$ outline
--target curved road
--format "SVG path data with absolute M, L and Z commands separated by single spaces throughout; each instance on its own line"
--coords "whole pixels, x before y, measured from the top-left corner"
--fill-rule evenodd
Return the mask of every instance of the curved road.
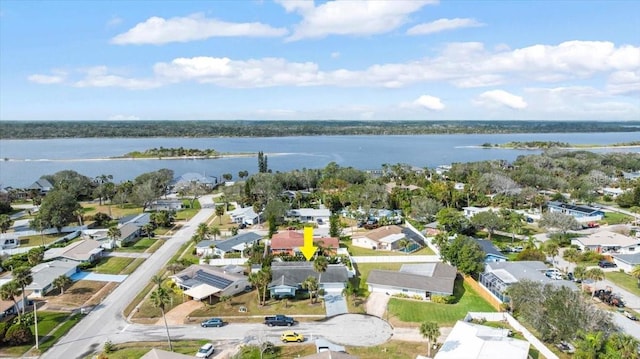
M 125 333 L 129 326 L 122 314 L 123 310 L 146 285 L 152 276 L 158 272 L 185 242 L 189 241 L 196 229 L 198 224 L 205 221 L 215 213 L 212 196 L 204 196 L 199 199 L 203 208 L 151 256 L 134 272 L 84 318 L 65 336 L 54 346 L 40 357 L 53 359 L 64 358 L 68 359 L 75 358 L 82 358 L 95 351 L 107 340 L 120 334 L 124 334 L 131 340 L 135 337 L 130 333 Z
M 40 358 L 62 359 L 83 358 L 99 349 L 107 341 L 118 343 L 136 341 L 166 341 L 165 326 L 129 324 L 122 314 L 123 310 L 146 285 L 152 276 L 157 273 L 185 242 L 189 241 L 196 229 L 198 224 L 206 220 L 215 213 L 212 195 L 200 198 L 203 209 L 169 239 L 134 272 L 97 306 L 51 349 L 44 353 Z M 373 346 L 386 342 L 392 335 L 392 329 L 388 323 L 376 317 L 364 315 L 346 314 L 321 322 L 302 322 L 291 328 L 301 333 L 310 341 L 319 336 L 337 344 L 361 346 Z M 219 340 L 242 343 L 271 341 L 277 343 L 284 327 L 270 328 L 258 323 L 248 324 L 233 323 L 222 328 L 202 328 L 198 325 L 170 326 L 171 339 L 213 339 L 213 334 Z

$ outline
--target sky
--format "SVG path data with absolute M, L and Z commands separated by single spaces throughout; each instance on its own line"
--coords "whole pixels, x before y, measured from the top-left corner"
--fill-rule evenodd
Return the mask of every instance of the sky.
M 576 0 L 530 1 L 339 0 L 331 1 L 240 0 L 226 1 L 46 1 L 0 0 L 0 121 L 47 120 L 231 120 L 561 120 L 640 121 L 640 1 L 580 1 Z

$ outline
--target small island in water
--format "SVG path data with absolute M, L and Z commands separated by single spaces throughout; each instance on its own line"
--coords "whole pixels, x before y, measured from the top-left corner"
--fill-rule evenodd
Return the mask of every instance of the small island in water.
M 640 147 L 640 141 L 635 141 L 623 143 L 618 143 L 606 145 L 590 144 L 572 144 L 564 142 L 554 141 L 514 141 L 502 144 L 497 144 L 485 143 L 478 147 L 490 149 L 491 148 L 513 149 L 522 150 L 522 149 L 537 150 L 556 148 L 557 149 L 586 149 L 609 148 L 625 148 Z
M 195 149 L 179 147 L 180 148 L 167 148 L 161 147 L 159 148 L 154 148 L 143 151 L 135 151 L 127 153 L 121 156 L 115 157 L 116 158 L 147 159 L 182 159 L 186 158 L 193 159 L 206 159 L 226 157 L 236 157 L 255 156 L 255 153 L 222 153 L 212 149 Z

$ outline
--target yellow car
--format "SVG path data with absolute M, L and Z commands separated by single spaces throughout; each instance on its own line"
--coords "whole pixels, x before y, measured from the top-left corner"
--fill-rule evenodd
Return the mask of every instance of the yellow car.
M 304 336 L 293 331 L 285 331 L 281 336 L 281 340 L 283 343 L 294 342 L 303 342 L 304 340 Z

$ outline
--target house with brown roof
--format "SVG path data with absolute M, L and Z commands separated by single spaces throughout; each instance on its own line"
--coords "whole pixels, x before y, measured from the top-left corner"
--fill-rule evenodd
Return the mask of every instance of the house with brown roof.
M 301 251 L 298 249 L 304 245 L 304 234 L 297 231 L 291 230 L 279 232 L 272 236 L 270 246 L 272 254 L 277 255 L 286 254 L 294 256 Z M 339 239 L 334 237 L 314 237 L 313 240 L 314 245 L 318 247 L 322 247 L 326 254 L 335 255 L 339 247 Z
M 92 239 L 84 239 L 70 244 L 64 247 L 58 248 L 51 248 L 45 251 L 43 260 L 45 261 L 57 259 L 64 259 L 74 261 L 80 263 L 92 263 L 101 257 L 104 249 L 101 247 L 101 243 Z
M 448 296 L 453 294 L 454 284 L 457 274 L 457 269 L 449 264 L 438 262 L 431 263 L 409 264 L 404 264 L 399 271 L 381 270 L 371 270 L 367 279 L 368 290 L 371 292 L 381 292 L 389 295 L 400 294 L 423 299 L 430 299 L 432 295 Z
M 391 225 L 378 228 L 361 235 L 355 235 L 352 239 L 352 245 L 368 249 L 385 250 L 392 250 L 399 249 L 399 241 L 407 237 L 403 232 L 403 228 L 396 225 Z

